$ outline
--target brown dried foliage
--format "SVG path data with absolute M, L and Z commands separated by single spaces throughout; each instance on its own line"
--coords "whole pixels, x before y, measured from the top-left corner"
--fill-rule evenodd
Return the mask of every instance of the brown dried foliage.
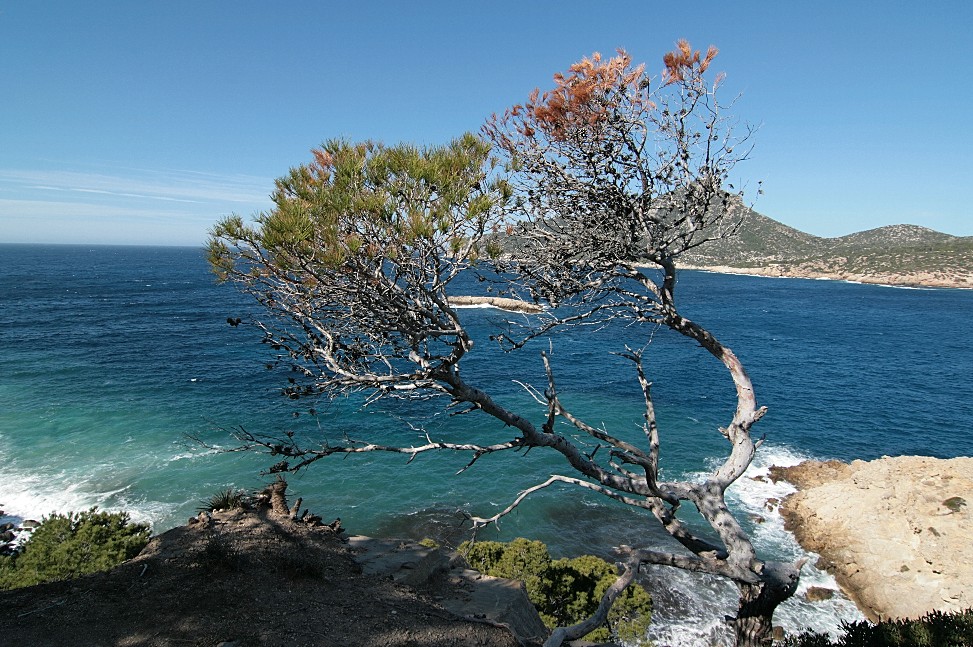
M 606 60 L 597 52 L 570 66 L 567 73 L 556 73 L 553 78 L 555 87 L 541 94 L 540 89 L 535 89 L 524 104 L 515 105 L 501 117 L 494 115 L 485 128 L 486 133 L 509 151 L 516 145 L 503 133 L 505 124 L 515 123 L 515 131 L 527 139 L 535 139 L 539 132 L 551 141 L 566 141 L 580 131 L 592 131 L 621 103 L 629 100 L 637 108 L 652 110 L 656 106 L 650 98 L 644 63 L 632 68 L 631 58 L 624 49 L 617 49 L 618 55 Z M 677 48 L 663 57 L 665 67 L 662 73 L 663 86 L 691 79 L 700 79 L 718 53 L 718 49 L 711 45 L 704 56 L 699 50 L 693 50 L 687 40 L 683 39 L 677 42 Z
M 617 95 L 621 93 L 639 97 L 639 84 L 644 72 L 644 64 L 631 68 L 631 57 L 620 48 L 617 56 L 604 61 L 598 52 L 571 65 L 567 74 L 557 72 L 554 76 L 555 88 L 541 94 L 539 89 L 534 90 L 526 103 L 517 105 L 507 111 L 502 120 L 494 116 L 490 125 L 495 125 L 499 121 L 518 120 L 517 130 L 525 137 L 533 138 L 539 129 L 553 141 L 564 141 L 579 129 L 595 126 L 608 115 L 611 107 L 618 102 Z
M 718 49 L 714 46 L 710 45 L 704 58 L 698 50 L 693 51 L 687 40 L 682 39 L 677 42 L 677 49 L 664 55 L 663 60 L 666 67 L 663 73 L 663 80 L 664 84 L 679 82 L 700 75 L 706 71 L 713 60 L 718 53 Z M 698 70 L 698 74 L 693 74 L 694 67 Z
M 327 182 L 330 178 L 332 170 L 334 166 L 334 160 L 332 155 L 326 150 L 319 148 L 315 148 L 311 150 L 314 160 L 309 167 L 316 180 L 321 183 Z

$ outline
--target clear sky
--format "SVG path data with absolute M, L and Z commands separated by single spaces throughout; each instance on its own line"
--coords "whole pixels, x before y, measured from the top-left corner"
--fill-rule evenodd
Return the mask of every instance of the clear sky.
M 488 116 L 524 99 L 534 87 L 549 88 L 552 75 L 596 50 L 609 55 L 621 46 L 651 71 L 662 70 L 661 56 L 683 37 L 702 50 L 712 43 L 722 51 L 713 67 L 728 74 L 724 98 L 743 93 L 733 111 L 743 120 L 760 126 L 752 159 L 736 169 L 752 189 L 764 182 L 756 210 L 810 234 L 836 236 L 888 224 L 914 223 L 956 235 L 973 235 L 969 193 L 973 183 L 973 4 L 970 0 L 660 1 L 438 1 L 384 2 L 167 0 L 163 2 L 44 0 L 0 0 L 0 242 L 202 244 L 213 222 L 232 211 L 248 216 L 268 207 L 274 178 L 309 158 L 309 149 L 334 137 L 436 145 L 480 126 Z

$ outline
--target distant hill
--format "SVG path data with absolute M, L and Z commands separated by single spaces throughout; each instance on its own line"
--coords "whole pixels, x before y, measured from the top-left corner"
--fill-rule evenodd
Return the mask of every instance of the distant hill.
M 733 237 L 717 241 L 710 241 L 682 256 L 683 260 L 698 264 L 729 265 L 744 263 L 748 266 L 761 265 L 765 263 L 787 261 L 815 255 L 822 245 L 824 239 L 805 233 L 762 215 L 751 209 L 745 209 L 742 224 L 738 232 Z
M 835 238 L 823 238 L 802 232 L 748 209 L 744 213 L 741 226 L 736 236 L 724 240 L 708 242 L 681 256 L 682 264 L 697 267 L 743 271 L 769 275 L 835 278 L 877 283 L 959 287 L 973 287 L 973 237 L 957 237 L 914 225 L 891 225 Z
M 770 276 L 837 279 L 861 282 L 909 286 L 973 288 L 973 237 L 958 237 L 910 224 L 891 225 L 834 238 L 818 237 L 788 226 L 738 203 L 734 209 L 742 209 L 741 224 L 735 235 L 725 239 L 709 241 L 679 256 L 678 266 L 685 269 L 704 269 L 721 272 L 758 274 Z M 522 239 L 516 235 L 501 237 L 498 242 L 507 254 L 518 257 L 522 249 Z

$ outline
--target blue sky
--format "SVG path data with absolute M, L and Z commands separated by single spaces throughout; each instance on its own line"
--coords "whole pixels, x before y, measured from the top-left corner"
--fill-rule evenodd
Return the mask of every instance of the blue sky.
M 309 149 L 332 137 L 435 144 L 479 127 L 490 114 L 523 100 L 534 87 L 548 88 L 553 74 L 594 51 L 609 54 L 621 46 L 651 71 L 661 70 L 661 56 L 683 37 L 700 49 L 714 43 L 722 51 L 713 67 L 728 74 L 724 99 L 742 93 L 733 111 L 743 120 L 760 126 L 753 156 L 736 171 L 752 188 L 763 181 L 757 211 L 815 235 L 836 236 L 887 224 L 914 223 L 956 235 L 973 235 L 968 193 L 973 183 L 973 82 L 973 1 L 947 0 L 926 3 L 864 0 L 673 2 L 640 1 L 590 2 L 471 1 L 414 2 L 236 1 L 99 2 L 0 0 L 0 242 L 202 244 L 212 223 L 230 212 L 249 215 L 268 207 L 274 178 L 309 158 Z

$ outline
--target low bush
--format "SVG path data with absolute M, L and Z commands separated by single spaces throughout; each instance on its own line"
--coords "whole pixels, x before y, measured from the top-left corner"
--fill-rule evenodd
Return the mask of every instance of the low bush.
M 874 624 L 862 621 L 843 625 L 844 636 L 833 640 L 829 636 L 807 632 L 795 637 L 788 638 L 777 644 L 781 647 L 973 647 L 973 610 L 951 613 L 935 611 L 915 620 L 891 620 Z
M 248 503 L 246 493 L 242 491 L 238 491 L 231 488 L 227 488 L 218 492 L 203 502 L 201 506 L 196 509 L 200 512 L 209 512 L 240 509 L 245 509 Z
M 552 560 L 545 543 L 519 538 L 509 543 L 487 541 L 461 545 L 460 549 L 472 567 L 488 575 L 521 580 L 525 583 L 529 598 L 548 627 L 573 625 L 591 616 L 597 608 L 602 596 L 618 575 L 616 567 L 602 559 L 590 555 Z M 631 584 L 616 601 L 609 615 L 608 627 L 598 629 L 585 636 L 587 640 L 598 642 L 616 639 L 628 644 L 646 644 L 645 636 L 651 617 L 651 598 L 641 585 Z
M 149 526 L 131 522 L 127 512 L 109 513 L 93 508 L 87 511 L 65 515 L 55 514 L 44 518 L 20 550 L 12 555 L 0 557 L 0 589 L 13 589 L 51 581 L 74 578 L 86 574 L 109 569 L 137 555 L 149 540 Z

